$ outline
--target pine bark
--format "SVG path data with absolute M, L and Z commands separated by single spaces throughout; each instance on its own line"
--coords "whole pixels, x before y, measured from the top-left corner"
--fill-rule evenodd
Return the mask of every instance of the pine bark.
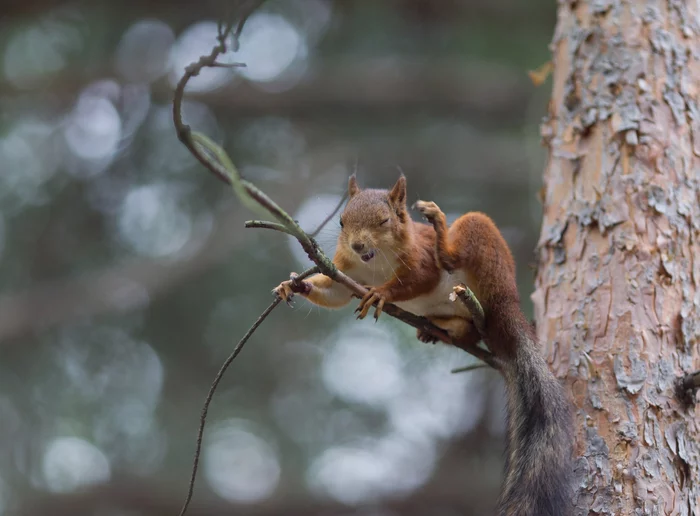
M 549 153 L 543 188 L 544 219 L 538 249 L 539 269 L 533 298 L 539 337 L 553 372 L 565 381 L 575 407 L 577 429 L 575 503 L 576 515 L 700 515 L 700 421 L 696 406 L 684 404 L 675 394 L 676 379 L 700 368 L 700 110 L 697 103 L 700 80 L 700 4 L 673 0 L 589 0 L 559 2 L 557 25 L 552 45 L 554 67 L 552 99 L 541 132 Z

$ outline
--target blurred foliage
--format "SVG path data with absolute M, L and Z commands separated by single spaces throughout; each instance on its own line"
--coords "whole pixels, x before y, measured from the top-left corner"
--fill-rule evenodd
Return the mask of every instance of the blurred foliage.
M 185 66 L 212 47 L 217 18 L 243 2 L 135 1 L 5 1 L 0 28 L 0 430 L 0 514 L 174 514 L 184 497 L 201 403 L 219 364 L 269 301 L 271 287 L 309 263 L 295 243 L 281 234 L 242 230 L 248 214 L 235 203 L 229 189 L 205 172 L 176 140 L 170 110 L 172 88 Z M 340 197 L 356 160 L 362 185 L 389 186 L 403 169 L 409 180 L 409 200 L 433 199 L 452 217 L 469 210 L 484 210 L 497 221 L 516 255 L 524 308 L 529 312 L 533 254 L 539 230 L 540 208 L 536 196 L 544 163 L 537 130 L 549 91 L 532 87 L 525 73 L 546 61 L 556 11 L 549 1 L 388 0 L 269 0 L 249 21 L 233 60 L 247 62 L 247 69 L 212 69 L 195 80 L 184 109 L 188 123 L 224 144 L 242 172 L 310 229 L 326 217 Z M 386 318 L 377 324 L 354 321 L 351 308 L 325 313 L 300 301 L 291 310 L 280 306 L 253 338 L 225 378 L 212 406 L 192 514 L 218 514 L 237 506 L 236 514 L 488 514 L 499 488 L 503 443 L 503 394 L 499 377 L 488 369 L 452 376 L 449 369 L 469 363 L 467 355 L 445 347 L 420 345 L 411 329 Z M 336 216 L 318 238 L 331 255 L 338 229 Z

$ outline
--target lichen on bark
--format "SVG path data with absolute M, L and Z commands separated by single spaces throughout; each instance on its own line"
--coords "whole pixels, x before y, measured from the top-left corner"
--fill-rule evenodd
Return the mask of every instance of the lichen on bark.
M 557 26 L 552 45 L 554 66 L 552 98 L 542 128 L 543 140 L 549 151 L 543 189 L 544 217 L 539 247 L 539 268 L 533 299 L 538 333 L 552 369 L 569 387 L 578 422 L 575 506 L 577 515 L 700 515 L 700 426 L 696 406 L 685 407 L 674 395 L 675 379 L 700 368 L 700 113 L 697 102 L 700 79 L 700 5 L 676 0 L 559 1 Z

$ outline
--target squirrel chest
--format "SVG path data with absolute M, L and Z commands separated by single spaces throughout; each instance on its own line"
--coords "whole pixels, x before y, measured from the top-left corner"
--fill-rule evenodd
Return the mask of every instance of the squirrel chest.
M 450 300 L 450 294 L 452 294 L 454 287 L 460 284 L 472 285 L 473 281 L 462 271 L 457 270 L 450 274 L 445 271 L 441 272 L 440 280 L 432 291 L 407 301 L 394 303 L 404 310 L 422 316 L 454 316 L 470 318 L 469 312 L 462 302 L 454 302 Z
M 441 271 L 439 280 L 432 290 L 407 301 L 395 302 L 394 304 L 404 310 L 420 316 L 447 317 L 462 317 L 470 319 L 470 315 L 463 303 L 450 301 L 450 296 L 454 287 L 460 284 L 465 284 L 472 288 L 475 284 L 474 278 L 462 270 L 456 270 L 451 274 L 445 271 Z M 371 266 L 352 270 L 348 275 L 357 281 L 365 285 L 377 286 L 382 284 L 392 277 L 392 271 L 388 266 L 383 269 L 379 263 L 376 268 Z

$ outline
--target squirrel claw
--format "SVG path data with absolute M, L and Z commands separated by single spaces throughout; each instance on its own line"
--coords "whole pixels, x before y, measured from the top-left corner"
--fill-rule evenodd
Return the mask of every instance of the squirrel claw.
M 439 339 L 438 339 L 430 333 L 426 332 L 422 329 L 418 329 L 417 332 L 417 336 L 418 340 L 424 343 L 428 343 L 433 344 L 437 343 Z
M 377 321 L 383 310 L 384 305 L 385 303 L 385 299 L 381 296 L 378 300 L 377 305 L 374 316 L 375 322 Z
M 386 300 L 385 296 L 379 293 L 375 288 L 371 288 L 363 298 L 355 311 L 355 313 L 359 312 L 357 319 L 364 319 L 367 315 L 370 309 L 375 303 L 377 304 L 374 315 L 375 321 L 378 319 L 382 312 Z
M 440 208 L 438 207 L 436 203 L 429 201 L 425 201 L 419 200 L 413 205 L 428 221 L 432 222 L 441 212 Z
M 305 296 L 309 294 L 311 290 L 311 284 L 305 281 L 297 282 L 296 279 L 297 273 L 293 273 L 289 276 L 293 279 L 281 283 L 271 292 L 291 306 L 291 301 L 296 293 L 298 293 Z
M 272 293 L 283 301 L 289 306 L 291 306 L 291 301 L 294 296 L 294 294 L 290 287 L 285 284 L 289 282 L 284 282 L 272 290 Z

